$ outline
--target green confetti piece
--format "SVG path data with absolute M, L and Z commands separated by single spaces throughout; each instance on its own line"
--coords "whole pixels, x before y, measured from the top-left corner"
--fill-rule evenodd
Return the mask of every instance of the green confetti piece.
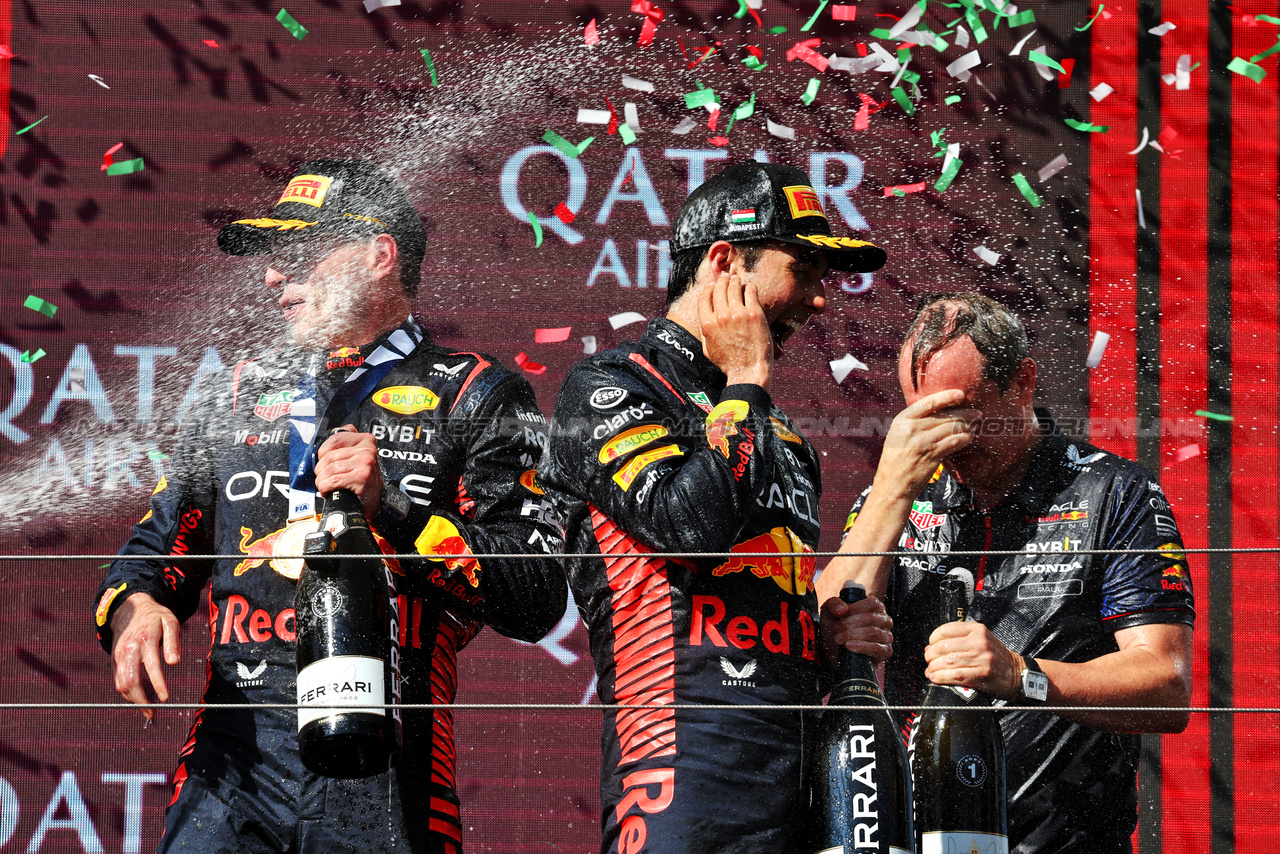
M 433 60 L 428 49 L 424 48 L 419 50 L 430 75 L 433 87 L 438 87 L 438 82 L 437 74 Z
M 1054 69 L 1061 74 L 1066 74 L 1065 69 L 1055 60 L 1045 54 L 1033 50 L 1028 52 L 1028 58 L 1031 62 Z
M 947 105 L 953 105 L 960 102 L 962 100 L 962 96 L 958 95 L 953 95 L 945 97 L 944 102 Z
M 687 108 L 692 109 L 705 106 L 711 104 L 719 104 L 720 100 L 716 96 L 713 90 L 708 88 L 700 88 L 696 90 L 685 94 L 684 98 Z
M 594 140 L 595 136 L 590 136 L 574 147 L 578 155 L 581 155 Z
M 741 19 L 745 17 L 749 14 L 749 10 L 745 0 L 738 0 L 739 6 L 738 10 L 734 13 L 733 17 L 737 19 Z
M 1026 200 L 1034 207 L 1038 207 L 1043 203 L 1022 173 L 1015 173 L 1012 177 L 1014 182 Z
M 106 563 L 97 567 L 98 570 L 109 568 L 111 565 L 110 563 Z
M 1260 83 L 1266 75 L 1266 71 L 1259 66 L 1245 60 L 1239 57 L 1234 57 L 1228 66 L 1228 70 L 1246 77 L 1252 80 L 1256 83 Z
M 988 33 L 973 7 L 966 8 L 965 19 L 968 24 L 977 44 L 982 44 L 988 37 Z
M 736 120 L 750 118 L 754 113 L 754 109 L 756 97 L 754 90 L 748 100 L 744 102 L 735 109 L 731 119 Z
M 25 308 L 36 311 L 52 319 L 57 311 L 57 307 L 41 298 L 34 295 L 28 295 L 23 304 Z
M 938 148 L 945 148 L 946 144 L 942 137 L 942 134 L 945 130 L 945 128 L 937 130 L 931 131 L 930 137 L 933 147 Z
M 901 198 L 905 197 L 906 193 L 904 190 L 895 188 L 892 192 L 893 196 Z
M 625 145 L 632 145 L 637 139 L 636 135 L 629 125 L 624 123 L 619 125 L 618 131 Z
M 28 351 L 24 351 L 20 356 L 20 361 L 24 363 L 33 363 L 48 354 L 41 348 L 33 354 Z
M 802 102 L 807 106 L 812 104 L 816 97 L 820 86 L 820 80 L 817 78 L 810 78 L 805 92 L 801 97 Z
M 772 34 L 781 34 L 787 32 L 787 28 L 784 26 L 776 26 L 767 31 Z
M 741 61 L 746 66 L 751 70 L 758 71 L 766 67 L 768 63 L 761 60 L 753 55 L 750 55 Z
M 958 173 L 962 164 L 960 158 L 956 156 L 946 167 L 935 184 L 935 189 L 939 192 L 945 192 L 949 187 Z
M 1195 415 L 1213 420 L 1225 422 L 1230 422 L 1234 421 L 1234 417 L 1230 415 L 1216 413 L 1204 410 L 1196 410 Z
M 909 69 L 903 71 L 901 79 L 909 84 L 913 84 L 918 83 L 921 78 L 920 74 Z
M 896 56 L 899 62 L 904 64 L 911 59 L 911 52 L 909 48 L 899 48 L 896 52 Z
M 27 126 L 17 131 L 15 135 L 21 135 L 37 126 L 49 117 L 47 114 L 46 116 Z
M 805 32 L 809 31 L 818 18 L 828 5 L 829 0 L 821 0 L 821 1 L 817 9 L 804 25 L 800 29 Z
M 1083 26 L 1073 28 L 1078 32 L 1083 32 L 1089 30 L 1105 8 L 1104 4 L 1100 3 L 1097 11 L 1091 19 Z
M 572 158 L 577 158 L 580 153 L 579 149 L 574 145 L 554 131 L 549 129 L 543 134 L 542 139 L 566 155 Z
M 913 115 L 915 111 L 915 107 L 906 94 L 903 88 L 900 86 L 893 89 L 891 94 L 903 110 L 909 115 Z
M 889 39 L 893 37 L 890 34 L 890 30 L 885 28 L 875 28 L 870 31 L 870 37 L 878 39 Z
M 1010 16 L 1007 19 L 1008 26 L 1011 28 L 1020 27 L 1035 22 L 1035 15 L 1033 10 L 1027 10 L 1016 15 Z
M 543 233 L 542 228 L 537 216 L 531 211 L 527 211 L 527 217 L 533 229 L 535 238 L 535 248 L 540 247 L 543 242 Z
M 297 21 L 285 8 L 281 8 L 275 19 L 280 23 L 299 41 L 303 40 L 309 31 Z
M 158 450 L 154 450 L 147 451 L 147 457 L 153 460 L 166 461 L 171 459 L 171 457 L 164 454 Z
M 1278 43 L 1269 49 L 1250 58 L 1250 63 L 1258 63 L 1259 61 L 1268 57 L 1280 50 L 1280 42 L 1276 42 Z
M 1259 14 L 1254 16 L 1256 21 L 1260 21 L 1276 25 L 1280 25 L 1280 19 L 1272 16 Z
M 692 67 L 695 67 L 700 64 L 704 61 L 711 55 L 715 52 L 715 48 L 713 47 L 707 49 L 699 59 L 694 63 Z
M 1063 121 L 1070 127 L 1083 132 L 1100 133 L 1105 133 L 1109 131 L 1110 126 L 1095 125 L 1091 123 L 1083 122 L 1068 118 Z
M 136 158 L 128 160 L 111 164 L 106 171 L 109 176 L 130 174 L 145 170 L 144 158 Z

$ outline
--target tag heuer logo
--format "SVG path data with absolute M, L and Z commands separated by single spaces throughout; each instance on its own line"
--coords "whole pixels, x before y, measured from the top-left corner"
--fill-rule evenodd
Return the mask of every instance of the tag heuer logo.
M 271 394 L 262 394 L 253 409 L 254 413 L 259 417 L 269 422 L 273 422 L 282 416 L 289 413 L 295 394 L 295 390 L 286 390 Z
M 940 526 L 946 521 L 946 515 L 933 513 L 932 501 L 914 501 L 910 515 L 910 521 L 917 529 L 924 530 Z

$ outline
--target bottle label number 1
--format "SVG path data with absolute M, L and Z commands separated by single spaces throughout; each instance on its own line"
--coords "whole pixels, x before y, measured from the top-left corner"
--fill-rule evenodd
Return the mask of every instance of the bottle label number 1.
M 987 777 L 987 768 L 983 760 L 977 755 L 970 754 L 961 758 L 956 765 L 956 771 L 959 781 L 967 786 L 975 788 L 981 786 Z

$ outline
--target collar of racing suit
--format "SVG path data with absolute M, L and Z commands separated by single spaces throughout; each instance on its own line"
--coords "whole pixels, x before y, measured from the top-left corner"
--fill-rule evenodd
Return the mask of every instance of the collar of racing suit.
M 717 391 L 722 391 L 726 384 L 726 375 L 705 356 L 701 342 L 685 328 L 665 317 L 655 317 L 649 324 L 640 342 L 667 354 L 675 364 L 682 366 L 682 373 L 690 373 L 702 384 Z

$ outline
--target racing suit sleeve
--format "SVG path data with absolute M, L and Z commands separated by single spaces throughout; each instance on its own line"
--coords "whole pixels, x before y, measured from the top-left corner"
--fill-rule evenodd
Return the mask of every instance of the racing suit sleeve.
M 425 521 L 413 514 L 403 524 L 381 531 L 391 543 L 422 555 L 463 555 L 428 560 L 425 570 L 428 582 L 451 597 L 461 613 L 477 616 L 506 636 L 530 642 L 540 640 L 565 614 L 568 586 L 558 553 L 562 550 L 563 532 L 554 509 L 536 482 L 535 467 L 546 439 L 546 424 L 540 415 L 532 388 L 524 378 L 496 366 L 487 368 L 507 375 L 487 390 L 475 408 L 455 406 L 447 425 L 450 436 L 463 445 L 465 460 L 454 507 L 435 506 Z M 470 558 L 469 554 L 518 554 L 516 558 Z
M 184 622 L 197 610 L 202 592 L 213 571 L 213 560 L 188 560 L 187 555 L 212 554 L 216 491 L 212 448 L 215 395 L 203 396 L 185 426 L 168 472 L 161 477 L 151 497 L 149 510 L 134 527 L 132 534 L 109 569 L 96 597 L 94 617 L 98 640 L 106 652 L 111 652 L 113 639 L 111 620 L 117 608 L 133 593 L 146 593 Z
M 559 395 L 544 471 L 553 472 L 556 488 L 570 492 L 602 512 L 644 545 L 665 552 L 723 552 L 731 549 L 767 487 L 772 466 L 771 400 L 767 391 L 753 383 L 726 386 L 720 401 L 709 414 L 694 410 L 638 354 L 623 366 L 587 362 L 571 371 Z M 600 408 L 600 389 L 626 391 L 613 405 Z

